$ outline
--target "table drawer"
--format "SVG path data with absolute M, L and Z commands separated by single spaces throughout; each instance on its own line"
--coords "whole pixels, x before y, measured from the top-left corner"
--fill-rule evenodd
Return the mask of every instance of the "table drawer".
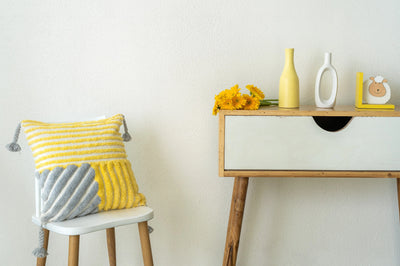
M 329 132 L 319 127 L 314 121 L 312 116 L 225 116 L 224 145 L 224 170 L 282 170 L 367 171 L 400 171 L 399 157 L 400 149 L 399 141 L 400 135 L 400 117 L 354 117 L 346 127 L 336 132 Z

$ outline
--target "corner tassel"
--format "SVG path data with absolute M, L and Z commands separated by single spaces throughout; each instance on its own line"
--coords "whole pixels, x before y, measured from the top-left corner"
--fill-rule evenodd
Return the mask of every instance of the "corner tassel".
M 32 252 L 35 257 L 39 258 L 43 258 L 47 256 L 48 254 L 47 250 L 44 247 L 44 240 L 45 236 L 44 235 L 44 231 L 42 227 L 40 227 L 39 232 L 39 247 L 37 248 Z
M 18 141 L 19 136 L 21 128 L 21 123 L 19 123 L 15 131 L 13 141 L 10 143 L 6 145 L 6 149 L 11 152 L 16 152 L 21 151 L 21 148 L 19 144 L 17 143 Z
M 131 140 L 132 138 L 130 134 L 128 133 L 128 129 L 127 124 L 125 118 L 125 116 L 123 116 L 123 122 L 124 130 L 124 134 L 122 135 L 123 141 L 127 142 Z
M 16 152 L 21 151 L 21 148 L 19 144 L 17 143 L 13 143 L 15 142 L 11 143 L 10 143 L 6 145 L 6 149 L 11 152 Z
M 148 233 L 150 234 L 154 231 L 153 227 L 149 226 L 148 227 Z

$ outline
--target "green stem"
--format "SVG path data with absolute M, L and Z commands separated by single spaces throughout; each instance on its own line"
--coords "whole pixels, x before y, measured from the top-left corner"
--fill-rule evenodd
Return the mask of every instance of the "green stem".
M 271 105 L 276 106 L 279 104 L 277 103 L 263 102 L 265 103 L 260 103 L 260 106 L 273 106 Z
M 265 106 L 278 105 L 278 102 L 271 102 L 274 101 L 279 101 L 276 99 L 269 100 L 271 99 L 267 100 L 260 100 L 260 106 Z

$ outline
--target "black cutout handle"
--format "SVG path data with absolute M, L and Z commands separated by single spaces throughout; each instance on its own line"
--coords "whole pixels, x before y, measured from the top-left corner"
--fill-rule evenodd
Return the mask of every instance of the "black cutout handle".
M 313 118 L 317 125 L 321 128 L 327 131 L 332 132 L 336 132 L 341 130 L 347 126 L 352 119 L 354 117 L 348 116 L 313 116 Z

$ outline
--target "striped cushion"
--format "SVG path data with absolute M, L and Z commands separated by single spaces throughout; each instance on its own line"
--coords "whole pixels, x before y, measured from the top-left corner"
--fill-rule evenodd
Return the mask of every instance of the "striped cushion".
M 115 209 L 130 208 L 145 205 L 146 201 L 144 195 L 138 192 L 138 187 L 125 151 L 123 140 L 119 131 L 124 119 L 121 114 L 105 119 L 85 122 L 69 123 L 46 123 L 28 120 L 24 120 L 21 124 L 26 135 L 34 157 L 36 169 L 36 176 L 40 179 L 40 183 L 43 206 L 41 212 L 41 219 L 43 223 L 68 219 L 100 211 Z

